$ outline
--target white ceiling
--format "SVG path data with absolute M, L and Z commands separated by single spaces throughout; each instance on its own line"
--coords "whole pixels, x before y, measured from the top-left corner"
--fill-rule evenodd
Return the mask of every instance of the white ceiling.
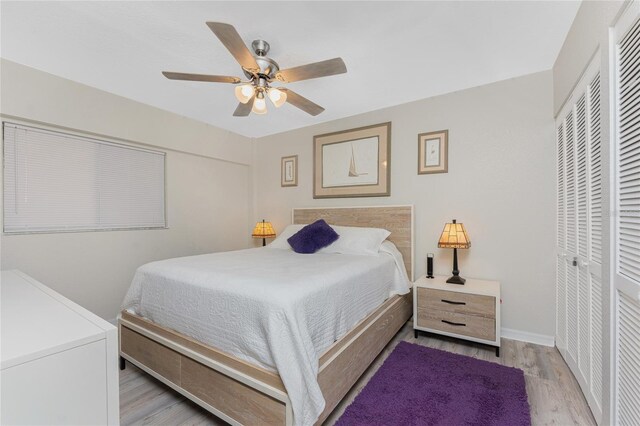
M 251 137 L 258 137 L 548 69 L 552 66 L 579 6 L 577 1 L 521 2 L 482 1 L 460 2 L 145 2 L 2 2 L 0 6 L 1 22 L 0 55 L 4 58 Z M 347 74 L 289 84 L 289 88 L 325 107 L 326 111 L 315 118 L 288 104 L 276 110 L 270 103 L 269 113 L 263 116 L 253 114 L 245 118 L 231 117 L 237 104 L 230 84 L 169 81 L 160 74 L 161 70 L 241 76 L 240 67 L 206 25 L 204 21 L 219 21 L 233 24 L 247 44 L 260 37 L 271 43 L 270 56 L 285 68 L 340 56 L 347 64 Z

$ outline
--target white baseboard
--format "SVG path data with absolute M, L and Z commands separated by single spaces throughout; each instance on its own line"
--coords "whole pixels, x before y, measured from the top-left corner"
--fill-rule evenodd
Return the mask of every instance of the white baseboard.
M 546 335 L 523 331 L 505 328 L 501 328 L 501 337 L 509 339 L 521 341 L 551 347 L 555 346 L 555 336 Z

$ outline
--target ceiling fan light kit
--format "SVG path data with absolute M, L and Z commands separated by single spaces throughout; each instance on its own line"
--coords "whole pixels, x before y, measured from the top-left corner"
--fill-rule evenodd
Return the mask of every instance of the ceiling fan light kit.
M 244 84 L 235 87 L 235 94 L 237 99 L 242 103 L 246 104 L 255 94 L 253 86 L 249 84 Z
M 282 87 L 271 87 L 272 82 L 287 83 L 346 73 L 346 66 L 341 58 L 336 58 L 287 69 L 281 70 L 277 62 L 267 56 L 270 48 L 269 44 L 263 40 L 254 40 L 252 44 L 253 54 L 248 49 L 234 27 L 229 24 L 214 22 L 206 22 L 208 26 L 241 66 L 244 74 L 248 80 L 244 81 L 237 77 L 171 72 L 162 72 L 167 79 L 178 80 L 228 83 L 237 85 L 234 92 L 236 97 L 240 103 L 234 112 L 234 116 L 247 116 L 252 112 L 259 114 L 267 114 L 266 97 L 278 108 L 287 102 L 313 116 L 320 114 L 325 109 L 289 89 Z
M 253 112 L 257 114 L 267 114 L 266 101 L 264 97 L 264 94 L 261 90 L 256 94 L 252 109 L 252 113 Z
M 269 98 L 274 105 L 274 106 L 278 108 L 281 107 L 285 102 L 286 104 L 287 97 L 286 93 L 276 88 L 270 88 L 268 92 Z

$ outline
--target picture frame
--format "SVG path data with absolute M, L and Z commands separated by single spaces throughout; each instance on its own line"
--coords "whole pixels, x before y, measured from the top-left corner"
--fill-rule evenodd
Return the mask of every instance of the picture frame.
M 387 122 L 369 126 L 314 136 L 314 199 L 325 198 L 370 197 L 390 196 L 391 129 L 391 122 Z
M 438 131 L 418 134 L 418 174 L 423 174 L 448 173 L 448 130 L 442 130 Z
M 294 187 L 298 185 L 298 155 L 292 155 L 292 156 L 281 157 L 281 187 Z

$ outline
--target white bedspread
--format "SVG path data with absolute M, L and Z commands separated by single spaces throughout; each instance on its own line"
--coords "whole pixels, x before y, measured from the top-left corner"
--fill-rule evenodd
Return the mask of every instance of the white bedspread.
M 296 425 L 312 425 L 323 410 L 325 404 L 317 379 L 320 355 L 332 344 L 392 295 L 408 293 L 410 286 L 400 253 L 392 243 L 385 241 L 378 256 L 362 256 L 338 254 L 301 255 L 289 250 L 260 248 L 171 259 L 147 264 L 138 269 L 123 303 L 123 308 L 159 324 L 185 334 L 237 357 L 279 373 L 291 400 Z

